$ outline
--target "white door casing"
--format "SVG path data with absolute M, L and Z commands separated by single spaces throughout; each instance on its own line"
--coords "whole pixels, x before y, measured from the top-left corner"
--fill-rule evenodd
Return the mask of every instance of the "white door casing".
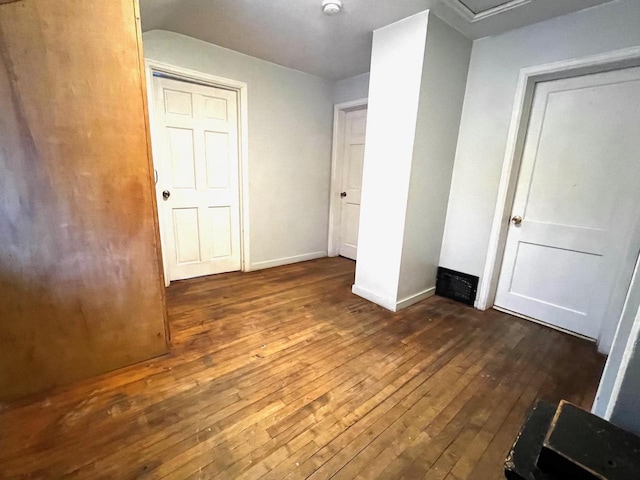
M 358 230 L 359 224 L 361 191 L 366 127 L 367 108 L 346 112 L 344 124 L 345 128 L 342 152 L 342 178 L 340 232 L 339 237 L 339 255 L 355 260 L 357 255 Z
M 640 108 L 640 69 L 636 67 L 537 83 L 535 90 L 523 152 L 512 215 L 523 217 L 520 225 L 510 224 L 495 302 L 496 306 L 593 338 L 598 338 L 603 320 L 618 321 L 640 244 L 639 217 L 640 189 L 636 186 L 640 175 Z
M 328 255 L 331 257 L 340 255 L 342 211 L 343 201 L 341 194 L 343 191 L 343 172 L 344 142 L 346 131 L 346 116 L 348 112 L 364 109 L 367 110 L 368 98 L 362 98 L 334 105 L 334 113 L 332 147 L 331 162 L 331 179 L 329 203 L 328 248 Z
M 236 91 L 191 83 L 154 75 L 153 80 L 156 135 L 156 160 L 161 166 L 157 185 L 158 191 L 171 193 L 167 200 L 160 195 L 160 210 L 163 218 L 168 278 L 174 280 L 237 270 L 241 269 L 239 167 L 238 150 L 238 104 Z

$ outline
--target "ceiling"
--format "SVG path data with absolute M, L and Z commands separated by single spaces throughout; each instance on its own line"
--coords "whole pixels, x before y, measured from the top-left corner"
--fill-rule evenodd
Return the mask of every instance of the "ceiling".
M 441 18 L 471 39 L 484 37 L 610 1 L 606 0 L 351 0 L 343 0 L 344 8 L 340 14 L 330 17 L 323 14 L 320 0 L 140 0 L 142 27 L 144 31 L 162 29 L 186 35 L 275 63 L 333 80 L 343 79 L 368 71 L 373 30 L 429 8 Z

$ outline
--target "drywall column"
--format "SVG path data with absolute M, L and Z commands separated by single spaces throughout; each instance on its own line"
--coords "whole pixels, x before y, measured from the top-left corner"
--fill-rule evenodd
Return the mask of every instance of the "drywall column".
M 426 11 L 375 31 L 373 38 L 362 189 L 356 276 L 352 292 L 394 311 L 397 297 L 405 219 L 423 65 L 427 31 L 428 15 Z
M 399 307 L 407 306 L 434 293 L 436 276 L 443 238 L 458 135 L 471 53 L 472 42 L 431 13 L 428 22 L 426 48 L 423 66 L 422 80 L 407 206 L 398 295 Z
M 353 292 L 393 311 L 416 302 L 433 293 L 435 285 L 435 269 L 439 258 L 461 110 L 472 43 L 429 12 L 425 11 L 380 29 L 374 32 L 369 92 L 369 99 L 356 276 Z

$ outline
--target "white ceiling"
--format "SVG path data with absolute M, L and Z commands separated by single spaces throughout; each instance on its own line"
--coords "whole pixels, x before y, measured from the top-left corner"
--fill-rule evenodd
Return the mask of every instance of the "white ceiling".
M 373 30 L 429 8 L 441 18 L 468 37 L 474 39 L 491 35 L 610 1 L 606 0 L 356 0 L 343 0 L 344 11 L 330 18 L 321 12 L 321 0 L 140 0 L 142 26 L 143 31 L 162 29 L 183 34 L 282 65 L 330 79 L 338 80 L 368 71 Z M 491 8 L 505 4 L 515 6 L 498 14 L 473 18 L 475 12 L 484 15 L 492 12 Z M 457 2 L 458 9 L 450 7 Z

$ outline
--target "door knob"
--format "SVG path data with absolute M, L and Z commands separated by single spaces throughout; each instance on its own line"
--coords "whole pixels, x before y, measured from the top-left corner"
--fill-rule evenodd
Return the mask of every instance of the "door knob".
M 166 200 L 170 197 L 171 194 L 170 191 L 166 190 L 165 189 L 162 193 L 163 198 Z
M 340 194 L 341 198 L 345 198 L 347 195 L 347 193 L 345 192 L 341 192 Z
M 523 220 L 521 216 L 515 215 L 517 216 L 512 217 L 511 221 L 512 221 L 514 225 L 519 225 L 522 223 L 522 219 Z

